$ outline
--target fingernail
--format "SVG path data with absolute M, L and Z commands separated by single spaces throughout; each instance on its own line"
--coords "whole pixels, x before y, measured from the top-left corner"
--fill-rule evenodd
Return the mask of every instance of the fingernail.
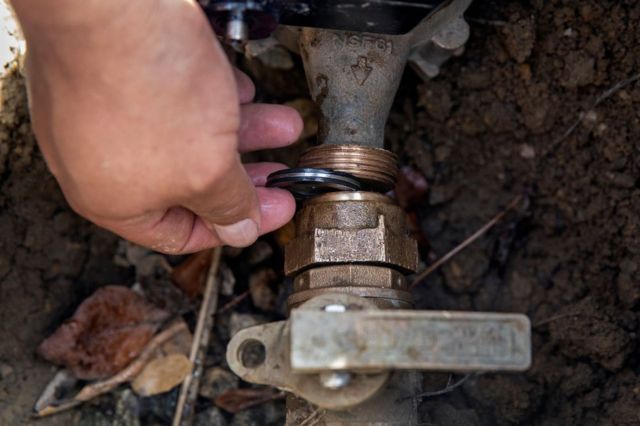
M 257 224 L 252 219 L 245 219 L 230 225 L 214 225 L 214 228 L 221 241 L 227 245 L 234 247 L 246 247 L 252 244 L 257 240 L 259 233 Z

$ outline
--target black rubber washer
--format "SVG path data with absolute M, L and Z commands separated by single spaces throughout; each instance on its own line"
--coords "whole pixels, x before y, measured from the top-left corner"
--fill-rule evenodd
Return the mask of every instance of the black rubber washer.
M 285 189 L 291 192 L 295 198 L 300 200 L 330 192 L 339 191 L 357 191 L 362 189 L 360 182 L 353 176 L 349 174 L 326 169 L 310 168 L 292 168 L 278 171 L 268 175 L 266 187 L 275 187 Z

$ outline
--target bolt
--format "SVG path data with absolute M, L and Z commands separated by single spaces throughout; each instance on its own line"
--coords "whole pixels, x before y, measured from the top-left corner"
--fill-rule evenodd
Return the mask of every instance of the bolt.
M 228 42 L 235 43 L 244 43 L 248 40 L 249 34 L 249 30 L 248 25 L 245 21 L 243 11 L 242 9 L 238 9 L 231 12 L 230 17 L 226 24 L 226 28 L 225 37 Z
M 340 389 L 346 386 L 350 383 L 351 379 L 351 374 L 347 372 L 327 372 L 319 374 L 320 383 L 327 389 L 336 390 Z
M 345 305 L 339 304 L 331 304 L 324 306 L 324 312 L 339 313 L 346 312 L 347 308 Z

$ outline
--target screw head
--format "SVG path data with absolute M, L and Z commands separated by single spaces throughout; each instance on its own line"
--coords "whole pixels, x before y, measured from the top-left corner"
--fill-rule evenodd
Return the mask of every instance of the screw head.
M 338 313 L 346 312 L 347 311 L 347 307 L 345 305 L 341 304 L 331 304 L 324 306 L 324 308 L 323 308 L 325 312 Z
M 328 372 L 324 373 L 320 373 L 319 378 L 322 386 L 328 389 L 337 390 L 342 388 L 346 386 L 350 383 L 352 377 L 350 373 L 346 372 Z

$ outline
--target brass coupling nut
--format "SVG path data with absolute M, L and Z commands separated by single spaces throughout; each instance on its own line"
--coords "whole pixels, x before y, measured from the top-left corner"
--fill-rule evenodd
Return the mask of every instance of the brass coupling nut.
M 336 192 L 323 195 L 308 201 L 299 212 L 296 219 L 296 237 L 285 248 L 285 273 L 291 277 L 313 267 L 341 264 L 364 264 L 385 266 L 403 273 L 415 272 L 417 268 L 417 246 L 415 241 L 409 237 L 406 225 L 406 216 L 403 210 L 388 197 L 381 194 L 366 192 Z

